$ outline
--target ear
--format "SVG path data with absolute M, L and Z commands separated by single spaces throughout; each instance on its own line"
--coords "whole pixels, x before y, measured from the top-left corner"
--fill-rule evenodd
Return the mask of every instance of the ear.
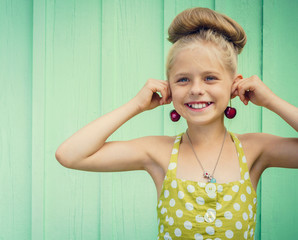
M 234 77 L 233 82 L 231 88 L 231 99 L 233 99 L 236 95 L 237 97 L 238 93 L 236 89 L 237 89 L 237 85 L 236 83 L 240 81 L 242 78 L 243 80 L 243 76 L 240 74 L 238 74 Z
M 243 76 L 241 74 L 237 74 L 234 78 L 233 80 L 233 84 L 239 81 L 239 80 L 243 79 Z

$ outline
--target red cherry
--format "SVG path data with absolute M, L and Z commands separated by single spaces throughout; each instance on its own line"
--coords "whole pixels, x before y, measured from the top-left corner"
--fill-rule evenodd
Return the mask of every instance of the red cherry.
M 236 109 L 231 107 L 227 107 L 225 111 L 225 114 L 227 118 L 231 119 L 235 117 L 236 113 Z
M 177 110 L 172 110 L 170 113 L 170 117 L 173 122 L 177 122 L 180 118 L 180 115 L 175 111 Z

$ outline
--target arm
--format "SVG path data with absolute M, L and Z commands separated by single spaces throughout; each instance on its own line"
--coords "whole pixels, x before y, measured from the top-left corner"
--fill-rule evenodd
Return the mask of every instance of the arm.
M 171 103 L 170 93 L 167 82 L 153 79 L 149 79 L 145 85 L 135 97 L 127 103 L 111 112 L 100 117 L 78 131 L 60 145 L 56 152 L 56 158 L 63 166 L 75 169 L 91 171 L 119 171 L 143 169 L 144 162 L 150 159 L 145 147 L 152 141 L 152 137 L 142 138 L 129 141 L 124 141 L 106 142 L 108 137 L 127 121 L 136 115 L 144 111 L 152 109 L 163 104 Z M 163 96 L 161 97 L 155 92 L 160 92 Z
M 247 105 L 249 101 L 259 106 L 265 107 L 270 110 L 276 113 L 298 132 L 298 108 L 292 105 L 284 100 L 280 98 L 276 95 L 255 75 L 248 78 L 243 79 L 242 75 L 238 75 L 238 78 L 236 78 L 232 87 L 232 98 L 239 96 L 240 100 L 246 105 Z
M 272 98 L 272 100 L 266 107 L 277 114 L 282 118 L 291 126 L 298 132 L 298 108 L 292 105 L 284 100 L 280 98 L 276 95 L 275 94 Z
M 284 119 L 284 120 L 298 132 L 298 108 L 288 103 L 276 95 L 256 76 L 252 76 L 252 77 L 235 81 L 232 87 L 232 97 L 238 96 L 245 105 L 247 105 L 249 100 L 256 105 L 265 107 L 274 112 Z M 260 166 L 264 166 L 264 168 L 271 167 L 294 168 L 298 168 L 298 138 L 285 138 L 264 133 L 258 133 L 254 134 L 251 134 L 251 142 L 254 146 L 251 151 L 257 151 L 258 158 L 255 160 L 261 163 Z
M 247 149 L 247 155 L 251 156 L 254 162 L 253 164 L 255 168 L 258 168 L 257 172 L 262 173 L 265 169 L 270 167 L 291 168 L 298 169 L 298 138 L 286 138 L 265 133 L 250 133 L 246 134 L 243 134 L 242 138 L 243 142 Z

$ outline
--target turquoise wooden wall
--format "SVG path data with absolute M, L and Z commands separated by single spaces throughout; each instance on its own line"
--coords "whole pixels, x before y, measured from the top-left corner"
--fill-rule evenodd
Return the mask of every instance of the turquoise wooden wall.
M 155 210 L 156 192 L 153 182 L 147 172 L 93 173 L 70 170 L 62 167 L 55 159 L 55 151 L 62 142 L 80 128 L 100 116 L 120 106 L 133 97 L 149 78 L 165 79 L 165 59 L 170 45 L 166 39 L 168 26 L 176 14 L 189 7 L 202 6 L 217 10 L 233 18 L 243 26 L 248 36 L 248 43 L 240 57 L 238 71 L 246 78 L 256 73 L 278 95 L 298 107 L 297 88 L 297 77 L 298 1 L 256 0 L 65 0 L 0 0 L 0 104 L 1 108 L 0 131 L 0 240 L 52 239 L 151 240 L 156 238 L 157 227 Z M 258 224 L 256 239 L 268 240 L 297 238 L 298 169 L 266 169 L 258 185 Z M 171 123 L 168 116 L 171 106 L 165 106 L 136 116 L 111 136 L 110 140 L 123 140 L 149 135 L 174 135 L 185 130 L 186 122 Z M 245 107 L 237 100 L 232 101 L 239 111 L 236 119 L 225 122 L 229 130 L 240 133 L 251 132 L 266 132 L 282 136 L 297 137 L 297 133 L 273 113 L 250 104 Z

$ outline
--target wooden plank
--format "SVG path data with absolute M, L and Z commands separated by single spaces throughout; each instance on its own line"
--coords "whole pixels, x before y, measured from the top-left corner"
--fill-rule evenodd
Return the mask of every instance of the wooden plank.
M 44 193 L 45 189 L 44 182 L 44 158 L 45 154 L 44 150 L 44 134 L 45 128 L 44 124 L 45 118 L 45 69 L 46 68 L 45 53 L 45 1 L 35 1 L 33 5 L 33 20 L 34 18 L 33 27 L 33 58 L 32 65 L 33 65 L 32 86 L 32 158 L 32 211 L 31 209 L 32 220 L 31 224 L 32 240 L 43 239 L 44 237 Z
M 264 0 L 264 81 L 268 87 L 280 97 L 298 107 L 297 90 L 297 81 L 295 77 L 297 69 L 297 55 L 298 51 L 297 42 L 298 35 L 297 26 L 298 18 L 297 14 L 298 6 L 298 1 L 272 1 Z M 296 217 L 298 213 L 296 205 L 298 198 L 297 180 L 298 174 L 297 170 L 292 169 L 272 168 L 265 171 L 263 175 L 262 197 L 264 203 L 262 207 L 262 240 L 289 239 L 293 239 L 297 238 L 298 233 Z M 263 116 L 263 128 L 264 132 L 286 137 L 297 137 L 297 132 L 293 129 L 277 115 L 265 109 Z
M 109 112 L 125 103 L 135 96 L 149 78 L 162 79 L 163 71 L 163 24 L 162 1 L 139 1 L 135 0 L 123 1 L 115 0 L 113 1 L 103 1 L 102 38 L 102 87 L 101 110 L 102 114 Z M 153 181 L 146 172 L 126 172 L 122 173 L 101 173 L 101 221 L 100 239 L 151 239 L 156 238 L 157 222 L 155 207 L 156 203 L 156 191 Z M 163 116 L 162 107 L 153 110 L 142 113 L 126 123 L 111 136 L 108 140 L 124 140 L 149 135 L 163 135 Z
M 98 239 L 99 233 L 99 174 L 95 173 L 75 171 L 62 167 L 56 160 L 54 154 L 59 145 L 67 138 L 84 126 L 99 116 L 100 96 L 100 67 L 101 1 L 96 1 L 70 0 L 66 1 L 46 1 L 45 12 L 45 68 L 44 87 L 45 95 L 44 106 L 45 110 L 44 123 L 45 134 L 44 139 L 45 152 L 44 161 L 44 199 L 44 239 Z
M 32 97 L 31 99 L 32 57 L 32 1 L 0 1 L 0 81 L 1 85 L 0 90 L 0 110 L 1 114 L 0 123 L 0 193 L 0 239 L 7 239 L 11 240 L 24 239 L 31 239 L 31 148 L 32 144 L 31 140 L 32 136 L 31 129 L 31 116 L 32 110 L 31 105 Z

